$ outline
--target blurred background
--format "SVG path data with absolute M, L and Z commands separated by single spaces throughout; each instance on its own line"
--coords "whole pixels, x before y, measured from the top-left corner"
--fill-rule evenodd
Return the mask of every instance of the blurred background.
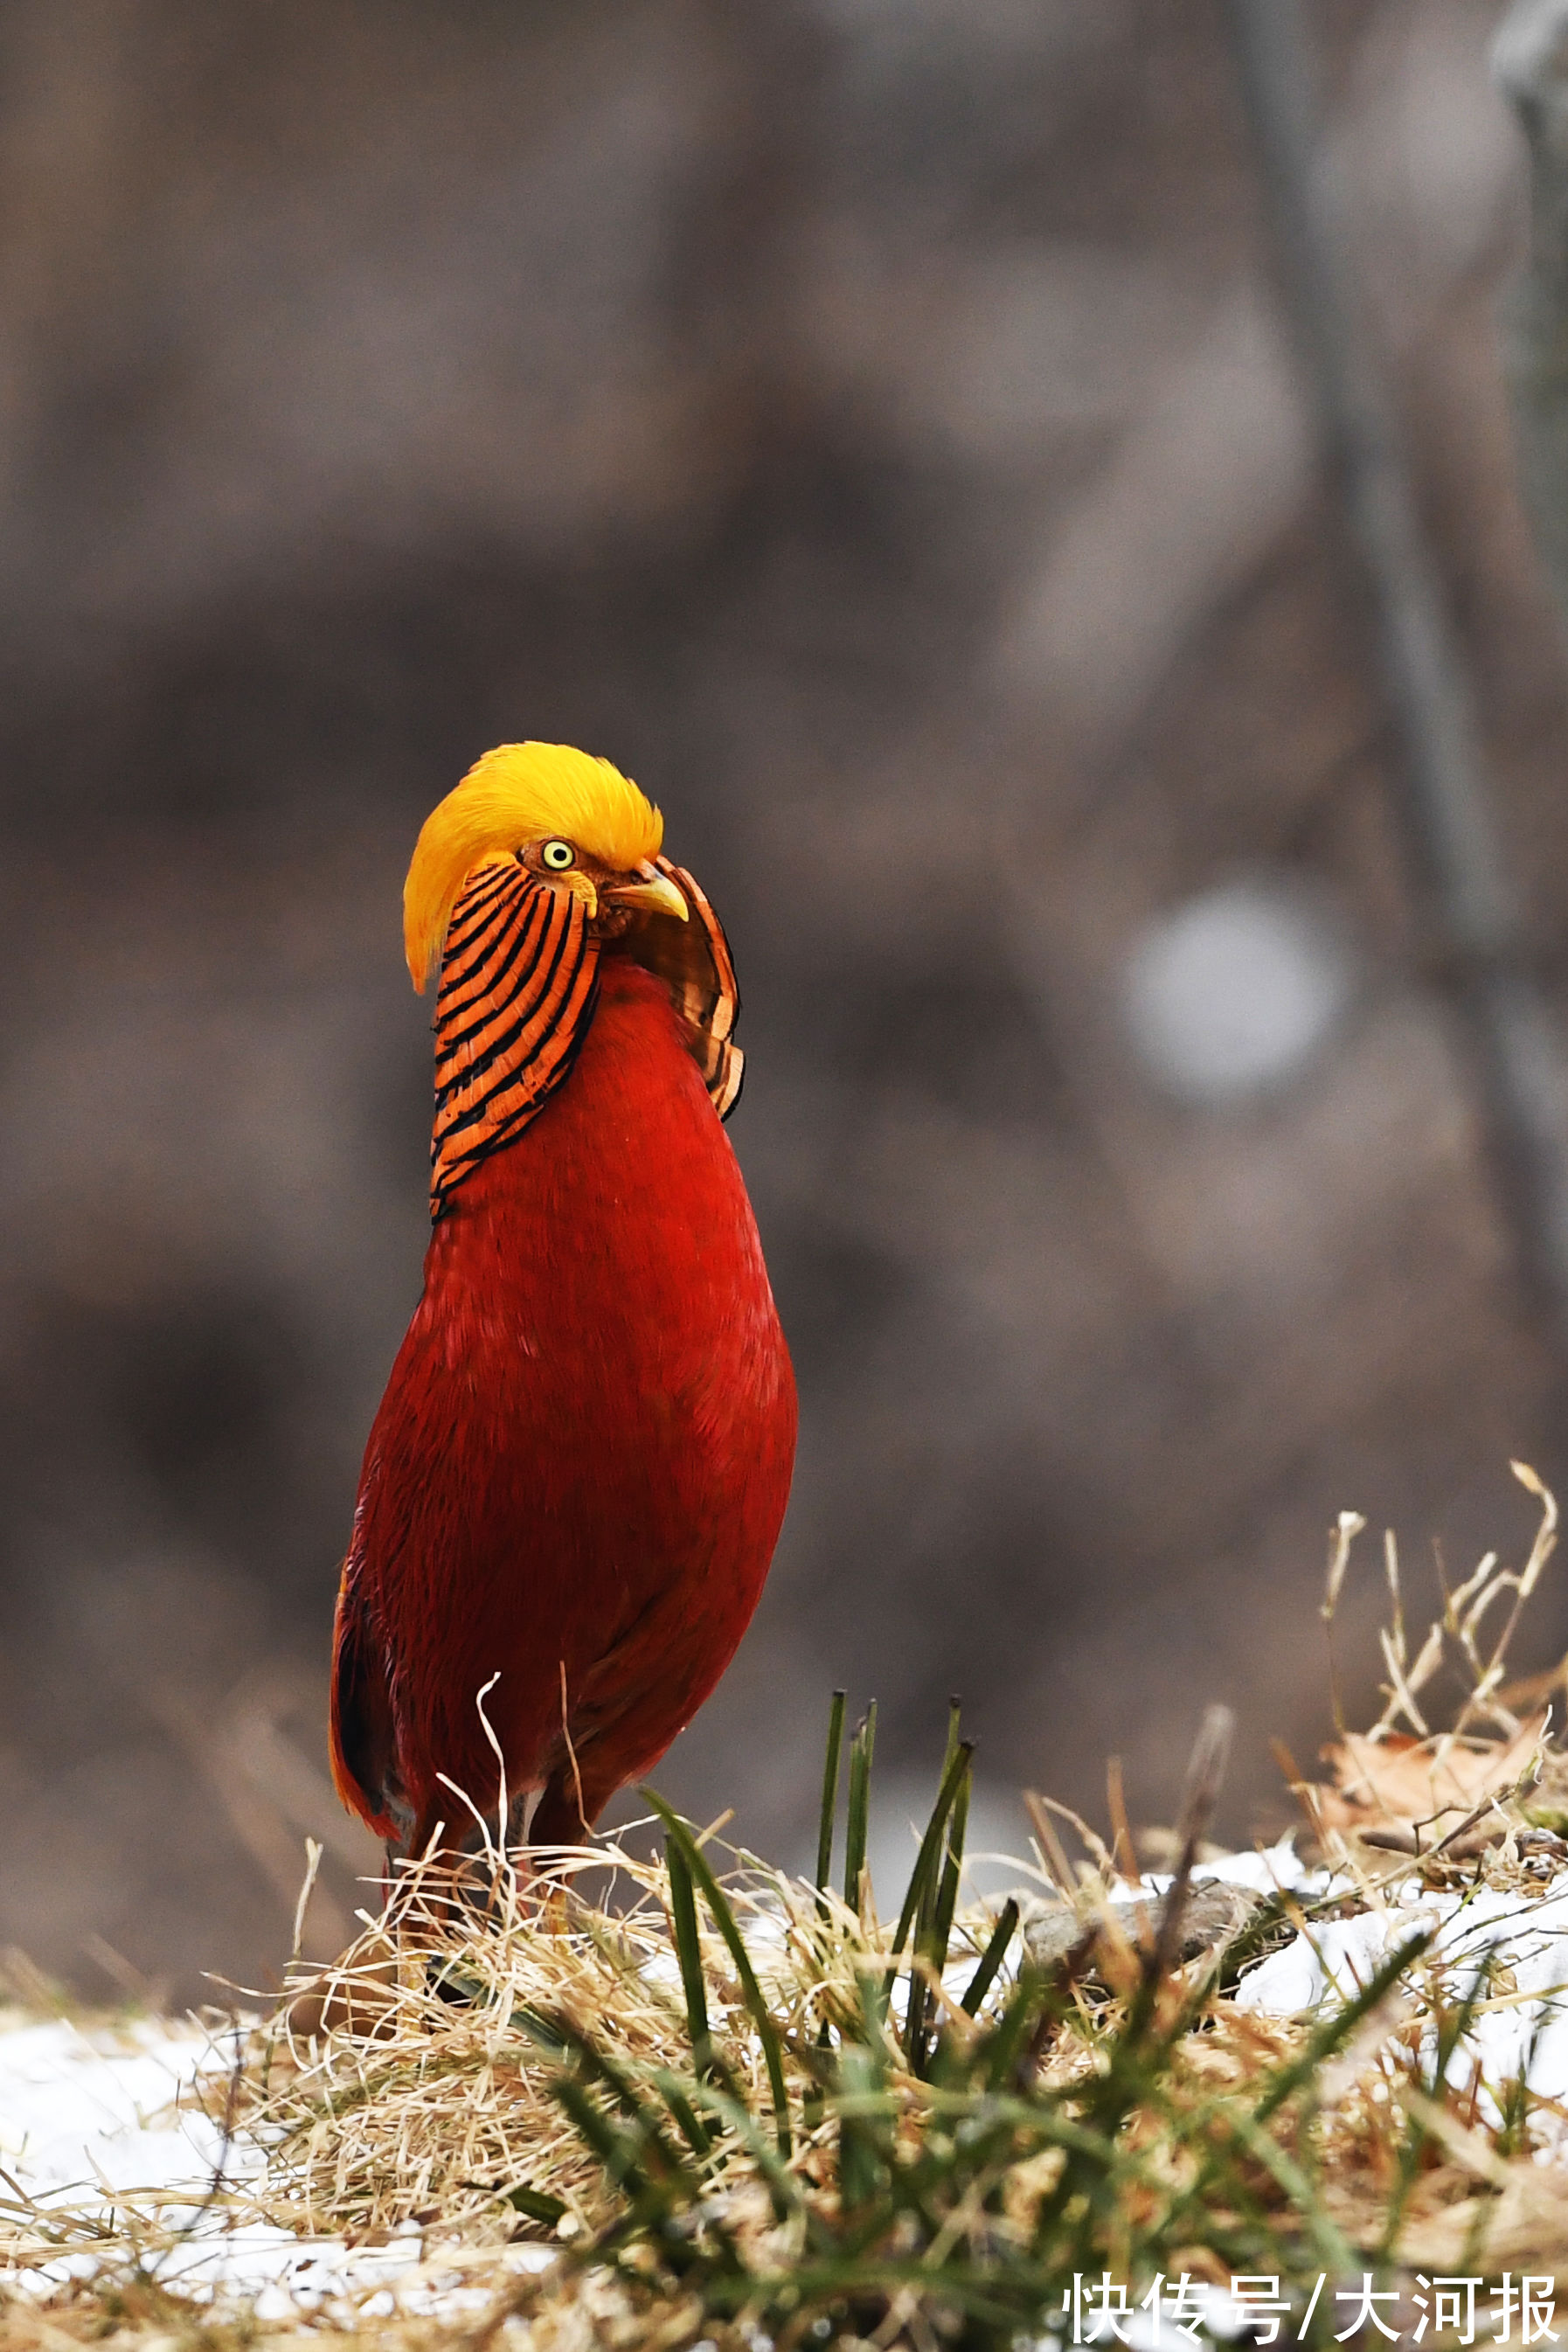
M 765 1601 L 729 1679 L 661 1770 L 669 1796 L 785 1862 L 808 1852 L 829 1689 L 879 1698 L 885 1810 L 929 1792 L 951 1691 L 962 1692 L 999 1835 L 1023 1781 L 1102 1814 L 1106 1755 L 1123 1757 L 1133 1820 L 1167 1820 L 1200 1706 L 1225 1698 L 1242 1717 L 1224 1828 L 1243 1838 L 1289 1818 L 1268 1738 L 1310 1759 L 1331 1726 L 1319 1613 L 1326 1528 L 1342 1506 L 1373 1521 L 1346 1604 L 1346 1703 L 1372 1694 L 1378 1529 L 1398 1527 L 1411 1576 L 1524 1549 L 1536 1516 L 1507 1458 L 1568 1476 L 1563 1377 L 1523 1299 L 1392 814 L 1393 744 L 1358 572 L 1313 452 L 1219 13 L 1180 0 L 11 0 L 0 29 L 0 887 L 11 992 L 0 1056 L 0 1939 L 94 1993 L 142 1974 L 194 1997 L 205 1969 L 261 1984 L 284 1958 L 307 1832 L 328 1844 L 310 1940 L 341 1940 L 375 1853 L 327 1788 L 323 1719 L 331 1601 L 365 1433 L 420 1280 L 428 1131 L 429 1018 L 401 968 L 398 893 L 417 824 L 482 749 L 525 735 L 584 743 L 637 776 L 725 918 L 742 976 L 749 1085 L 733 1123 L 803 1387 L 795 1501 Z M 1334 126 L 1377 336 L 1477 698 L 1500 825 L 1552 983 L 1568 919 L 1565 655 L 1518 498 L 1497 316 L 1523 242 L 1523 150 L 1486 68 L 1497 8 L 1468 0 L 1318 0 Z M 1521 1668 L 1568 1644 L 1568 1607 L 1548 1589 Z

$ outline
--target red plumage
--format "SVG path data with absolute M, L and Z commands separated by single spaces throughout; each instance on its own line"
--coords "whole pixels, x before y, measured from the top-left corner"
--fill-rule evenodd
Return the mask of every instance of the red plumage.
M 793 1377 L 742 1178 L 666 986 L 630 957 L 605 952 L 595 1006 L 569 1074 L 522 1133 L 467 1173 L 433 1229 L 424 1288 L 370 1436 L 337 1612 L 331 1745 L 339 1792 L 399 1852 L 421 1852 L 441 1820 L 458 1844 L 469 1823 L 442 1773 L 490 1812 L 499 1775 L 475 1703 L 481 1686 L 500 1674 L 485 1705 L 505 1756 L 509 1793 L 543 1790 L 531 1833 L 535 1842 L 576 1841 L 616 1789 L 649 1770 L 711 1689 L 734 1653 L 762 1590 L 787 1498 L 797 1421 Z

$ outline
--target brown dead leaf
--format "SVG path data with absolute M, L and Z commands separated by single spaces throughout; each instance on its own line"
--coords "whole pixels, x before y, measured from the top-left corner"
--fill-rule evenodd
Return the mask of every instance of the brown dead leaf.
M 1545 1712 L 1528 1720 L 1511 1738 L 1502 1742 L 1436 1738 L 1421 1740 L 1401 1734 L 1377 1738 L 1351 1733 L 1321 1751 L 1333 1772 L 1334 1787 L 1314 1789 L 1318 1809 L 1326 1825 L 1354 1832 L 1375 1826 L 1429 1823 L 1433 1834 L 1421 1842 L 1427 1846 L 1441 1833 L 1444 1818 L 1460 1819 L 1490 1796 L 1512 1788 L 1528 1767 L 1547 1719 Z

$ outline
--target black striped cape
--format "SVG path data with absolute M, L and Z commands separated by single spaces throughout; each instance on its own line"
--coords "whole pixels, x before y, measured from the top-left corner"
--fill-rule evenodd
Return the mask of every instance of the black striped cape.
M 569 1075 L 593 1014 L 601 953 L 629 954 L 667 985 L 687 1043 L 721 1118 L 740 1097 L 744 1058 L 732 1038 L 741 1005 L 725 933 L 710 902 L 689 873 L 661 856 L 655 864 L 688 900 L 690 920 L 638 912 L 621 937 L 604 944 L 594 934 L 581 899 L 510 858 L 484 865 L 469 877 L 454 908 L 446 940 L 435 1015 L 436 1090 L 430 1200 L 432 1220 L 438 1219 L 465 1174 L 489 1154 L 515 1139 Z

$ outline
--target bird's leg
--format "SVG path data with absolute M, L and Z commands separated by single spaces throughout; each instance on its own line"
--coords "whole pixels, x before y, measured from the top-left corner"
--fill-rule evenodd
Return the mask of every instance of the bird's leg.
M 568 1761 L 548 1780 L 529 1825 L 529 1843 L 534 1849 L 554 1846 L 582 1847 L 591 1839 L 593 1822 L 613 1791 L 613 1788 L 599 1789 L 589 1760 L 587 1769 L 580 1771 L 576 1756 L 569 1751 Z M 545 1904 L 542 1922 L 552 1935 L 563 1937 L 569 1928 L 566 1887 L 557 1880 Z
M 521 1880 L 529 1875 L 527 1820 L 531 1791 L 525 1790 L 510 1798 L 501 1845 Z
M 539 1884 L 532 1849 L 552 1845 L 581 1845 L 591 1832 L 583 1815 L 590 1803 L 596 1811 L 608 1798 L 584 1775 L 580 1807 L 577 1778 L 570 1771 L 547 1784 L 530 1822 L 531 1790 L 510 1800 L 505 1821 L 472 1822 L 461 1843 L 434 1844 L 437 1822 L 410 1820 L 384 1843 L 382 1882 L 385 1909 L 385 1949 L 374 1972 L 386 1988 L 379 2005 L 364 2003 L 367 2018 L 378 2017 L 400 1991 L 418 1993 L 433 1988 L 450 2000 L 463 1995 L 441 1982 L 445 1962 L 466 1939 L 508 1911 L 518 1895 L 539 1930 L 560 1937 L 568 1931 L 568 1890 L 553 1876 Z M 349 2022 L 349 2011 L 339 1998 L 329 2022 Z M 321 2030 L 312 2010 L 310 2030 Z
M 529 1844 L 533 1847 L 560 1845 L 581 1846 L 591 1837 L 593 1822 L 610 1792 L 595 1801 L 585 1774 L 580 1789 L 577 1776 L 570 1768 L 553 1774 L 543 1790 L 529 1827 Z
M 384 1935 L 395 1982 L 402 1992 L 418 1994 L 426 1987 L 433 1959 L 461 1898 L 461 1874 L 467 1866 L 464 1859 L 443 1849 L 430 1850 L 430 1836 L 416 1843 L 416 1826 L 411 1816 L 406 1832 L 400 1821 L 397 1834 L 384 1843 L 383 1876 Z

